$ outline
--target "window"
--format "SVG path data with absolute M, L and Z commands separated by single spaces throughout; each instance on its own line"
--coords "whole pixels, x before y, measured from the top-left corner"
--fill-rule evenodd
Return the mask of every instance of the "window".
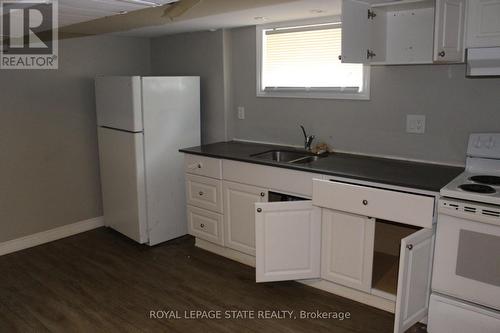
M 321 22 L 301 22 L 261 26 L 257 26 L 257 68 L 257 95 L 263 97 L 331 98 L 348 99 L 369 99 L 369 67 L 362 64 L 343 64 L 339 59 L 341 52 L 341 42 L 342 30 L 339 22 L 330 18 Z

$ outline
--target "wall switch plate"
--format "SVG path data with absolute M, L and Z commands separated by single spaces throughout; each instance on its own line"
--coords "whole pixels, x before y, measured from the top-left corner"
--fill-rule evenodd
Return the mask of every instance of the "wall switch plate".
M 243 120 L 245 119 L 245 108 L 243 106 L 239 106 L 237 109 L 238 113 L 238 119 Z
M 406 132 L 409 133 L 421 134 L 425 133 L 426 127 L 426 116 L 424 115 L 407 115 L 406 128 Z

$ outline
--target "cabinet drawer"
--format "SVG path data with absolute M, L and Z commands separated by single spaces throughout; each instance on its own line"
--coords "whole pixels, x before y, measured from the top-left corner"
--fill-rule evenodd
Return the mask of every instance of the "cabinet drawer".
M 185 172 L 191 174 L 205 176 L 218 179 L 222 179 L 222 161 L 218 159 L 201 156 L 195 155 L 186 154 L 184 160 Z
M 215 179 L 206 177 L 187 174 L 186 177 L 186 195 L 187 203 L 193 206 L 210 210 L 215 212 L 222 213 L 223 208 L 222 193 L 222 181 Z
M 434 209 L 434 197 L 406 193 L 363 186 L 324 180 L 319 180 L 315 179 L 313 182 L 313 204 L 319 206 L 381 219 L 413 225 L 426 228 L 432 228 Z
M 189 234 L 202 239 L 221 245 L 223 245 L 223 220 L 222 215 L 202 209 L 188 205 L 187 207 L 188 225 L 188 230 Z
M 311 197 L 312 193 L 312 179 L 316 177 L 321 177 L 321 175 L 300 171 L 292 170 L 284 168 L 266 166 L 250 163 L 227 160 L 223 160 L 223 176 L 224 180 L 256 186 L 286 193 L 295 194 L 306 197 Z

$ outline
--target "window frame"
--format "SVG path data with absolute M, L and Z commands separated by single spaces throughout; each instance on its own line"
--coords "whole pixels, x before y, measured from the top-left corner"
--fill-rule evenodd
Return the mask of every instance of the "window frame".
M 256 25 L 256 73 L 257 85 L 256 90 L 257 97 L 298 98 L 329 99 L 370 100 L 370 78 L 371 70 L 370 65 L 363 64 L 363 92 L 343 92 L 337 89 L 319 88 L 294 88 L 274 90 L 262 90 L 263 46 L 263 31 L 269 29 L 296 26 L 321 24 L 338 22 L 341 29 L 341 16 L 332 16 L 315 19 L 299 20 L 282 22 L 260 25 Z

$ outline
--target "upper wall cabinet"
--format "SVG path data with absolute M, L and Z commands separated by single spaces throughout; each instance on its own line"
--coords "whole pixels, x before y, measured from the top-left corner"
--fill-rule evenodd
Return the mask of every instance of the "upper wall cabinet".
M 489 47 L 500 46 L 500 0 L 469 0 L 467 31 L 467 47 Z
M 342 19 L 342 61 L 346 63 L 362 63 L 376 65 L 418 64 L 464 62 L 464 49 L 463 45 L 465 21 L 465 0 L 412 0 L 390 1 L 372 0 L 368 1 L 348 0 L 343 0 Z

